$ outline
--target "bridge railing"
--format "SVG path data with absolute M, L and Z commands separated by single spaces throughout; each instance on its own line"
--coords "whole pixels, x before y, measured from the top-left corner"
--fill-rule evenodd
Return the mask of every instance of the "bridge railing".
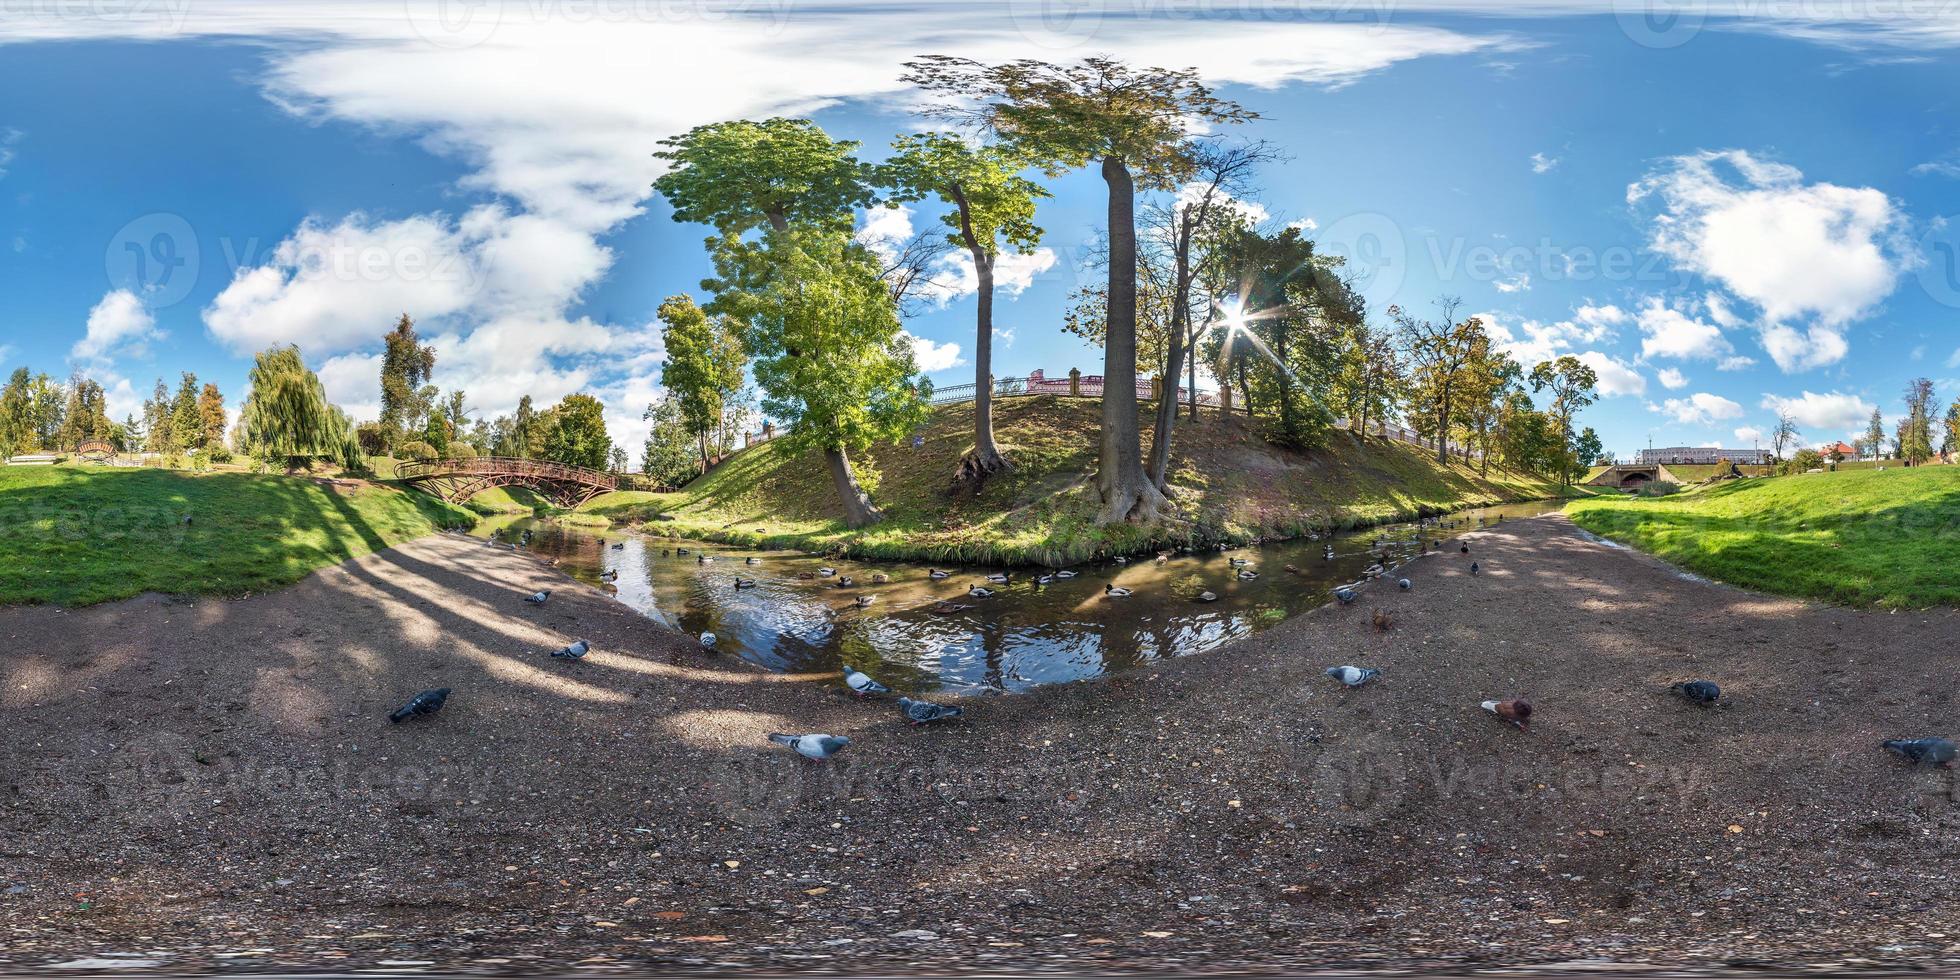
M 515 476 L 576 483 L 616 490 L 618 486 L 617 478 L 611 473 L 553 462 L 533 459 L 489 456 L 411 461 L 397 464 L 397 478 L 407 480 L 447 476 Z

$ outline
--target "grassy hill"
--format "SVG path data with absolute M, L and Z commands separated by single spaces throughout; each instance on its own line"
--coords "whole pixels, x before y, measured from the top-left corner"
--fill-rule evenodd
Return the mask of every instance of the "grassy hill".
M 951 473 L 970 443 L 970 405 L 939 409 L 923 431 L 924 446 L 878 446 L 860 476 L 878 475 L 874 495 L 889 520 L 862 532 L 848 531 L 837 518 L 841 508 L 824 466 L 816 456 L 792 456 L 773 443 L 742 453 L 678 493 L 612 493 L 587 504 L 582 510 L 678 536 L 859 555 L 1007 563 L 1061 564 L 1103 554 L 1134 552 L 1165 545 L 1290 535 L 1316 528 L 1364 525 L 1478 504 L 1556 496 L 1562 488 L 1542 478 L 1492 471 L 1486 479 L 1467 466 L 1440 464 L 1413 446 L 1334 433 L 1327 449 L 1301 455 L 1271 446 L 1245 420 L 1180 422 L 1174 445 L 1172 481 L 1183 520 L 1164 527 L 1098 526 L 1093 523 L 1099 500 L 1094 484 L 1100 405 L 1094 401 L 1045 396 L 1007 400 L 996 405 L 996 437 L 1017 468 L 991 481 L 980 495 L 955 498 L 948 493 Z
M 60 466 L 56 467 L 0 467 L 0 522 L 9 532 L 0 538 L 0 603 L 45 602 L 77 606 L 150 592 L 235 595 L 287 585 L 315 569 L 426 534 L 441 526 L 473 523 L 472 514 L 425 495 L 362 482 L 262 475 Z
M 1845 603 L 1903 607 L 1960 606 L 1960 486 L 1960 466 L 1881 470 L 1867 469 L 1731 482 L 1690 495 L 1649 499 L 1601 498 L 1574 502 L 1566 510 L 1581 527 L 1646 550 L 1689 570 L 1738 585 L 1786 595 Z

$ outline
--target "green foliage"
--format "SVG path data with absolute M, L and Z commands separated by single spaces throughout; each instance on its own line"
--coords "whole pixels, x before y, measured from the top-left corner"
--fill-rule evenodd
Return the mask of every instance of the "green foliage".
M 1571 503 L 1566 512 L 1582 527 L 1641 548 L 1689 570 L 1737 585 L 1784 595 L 1852 604 L 1916 608 L 1960 605 L 1960 580 L 1951 571 L 1960 565 L 1960 486 L 1947 466 L 1866 469 L 1729 482 L 1663 500 L 1599 498 Z
M 97 381 L 77 374 L 68 386 L 68 398 L 57 448 L 71 451 L 76 450 L 84 443 L 96 440 L 108 440 L 112 433 L 113 426 L 106 414 L 106 398 L 102 387 Z
M 404 438 L 405 431 L 418 412 L 416 407 L 418 390 L 426 383 L 434 368 L 436 356 L 434 348 L 422 345 L 411 317 L 404 312 L 393 330 L 385 336 L 385 347 L 380 377 L 381 395 L 380 424 L 387 434 L 390 445 Z
M 294 469 L 313 458 L 335 459 L 351 469 L 361 467 L 363 458 L 353 434 L 353 426 L 341 411 L 329 403 L 318 377 L 306 367 L 296 346 L 273 347 L 257 355 L 250 377 L 251 394 L 241 409 L 243 451 L 266 463 L 282 461 Z
M 896 189 L 889 203 L 894 206 L 934 197 L 950 207 L 941 214 L 941 222 L 948 230 L 948 240 L 957 247 L 996 256 L 1003 244 L 1019 252 L 1026 253 L 1039 244 L 1043 231 L 1034 224 L 1036 200 L 1051 196 L 1039 184 L 1020 176 L 1029 161 L 1003 147 L 986 145 L 977 146 L 953 134 L 933 133 L 900 137 L 893 142 L 894 153 L 878 170 L 880 184 Z
M 400 459 L 421 461 L 442 458 L 443 453 L 434 446 L 424 440 L 410 440 L 400 443 L 395 449 L 395 456 Z
M 728 406 L 742 386 L 747 359 L 741 343 L 723 319 L 712 319 L 688 297 L 680 295 L 667 298 L 658 309 L 667 356 L 662 371 L 662 383 L 675 401 L 690 432 L 696 436 L 704 467 L 709 462 L 711 437 L 715 444 L 715 456 L 724 449 Z
M 24 454 L 39 446 L 34 414 L 33 376 L 27 367 L 15 368 L 4 389 L 0 391 L 0 457 Z
M 206 382 L 203 386 L 197 401 L 197 409 L 200 426 L 197 443 L 204 448 L 221 447 L 224 441 L 227 416 L 221 391 L 215 383 Z
M 1592 368 L 1572 355 L 1563 355 L 1553 361 L 1541 363 L 1532 369 L 1529 379 L 1534 391 L 1550 390 L 1554 397 L 1548 413 L 1561 432 L 1564 455 L 1561 468 L 1563 473 L 1582 475 L 1586 467 L 1585 461 L 1597 458 L 1601 447 L 1595 436 L 1589 446 L 1581 446 L 1573 433 L 1572 422 L 1577 412 L 1596 401 L 1597 374 Z
M 427 495 L 384 487 L 332 488 L 309 479 L 227 473 L 193 474 L 146 468 L 0 467 L 0 522 L 14 532 L 0 537 L 0 601 L 81 606 L 145 593 L 239 595 L 262 592 L 297 581 L 311 571 L 453 525 L 474 523 L 470 514 Z
M 1806 448 L 1798 451 L 1790 460 L 1781 463 L 1777 470 L 1780 475 L 1794 475 L 1806 473 L 1810 470 L 1823 468 L 1825 463 L 1824 457 L 1816 449 Z
M 171 403 L 170 414 L 171 445 L 182 450 L 191 450 L 203 447 L 205 438 L 204 420 L 199 408 L 200 386 L 196 375 L 191 372 L 183 372 L 180 385 Z
M 542 458 L 565 464 L 602 470 L 606 468 L 611 448 L 611 441 L 606 431 L 602 406 L 594 397 L 584 394 L 567 395 L 553 411 L 555 422 L 546 435 Z
M 642 473 L 663 487 L 681 487 L 701 471 L 700 461 L 694 449 L 694 438 L 676 399 L 669 396 L 647 407 L 643 420 L 652 424 L 643 450 Z
M 653 185 L 673 206 L 675 219 L 712 225 L 724 236 L 739 236 L 762 225 L 781 230 L 795 223 L 815 223 L 831 228 L 847 228 L 853 210 L 871 204 L 870 168 L 855 158 L 856 142 L 832 140 L 820 127 L 805 119 L 773 118 L 761 121 L 738 120 L 698 126 L 684 134 L 660 141 L 664 149 L 654 155 L 671 166 Z

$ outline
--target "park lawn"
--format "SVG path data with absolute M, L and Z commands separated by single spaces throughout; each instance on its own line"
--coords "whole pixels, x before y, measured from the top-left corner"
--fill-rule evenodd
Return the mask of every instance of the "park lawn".
M 471 513 L 425 495 L 357 481 L 333 482 L 308 477 L 62 466 L 58 467 L 0 467 L 0 567 L 0 603 L 52 603 L 73 607 L 153 592 L 236 596 L 291 584 L 313 570 L 433 532 L 440 527 L 472 524 Z
M 1960 604 L 1960 466 L 1881 470 L 1869 469 L 1728 482 L 1691 495 L 1654 498 L 1603 497 L 1569 503 L 1567 513 L 1581 527 L 1656 555 L 1690 571 L 1736 585 L 1782 595 L 1854 605 L 1917 608 Z
M 938 408 L 922 431 L 923 445 L 877 446 L 857 467 L 889 519 L 864 531 L 850 531 L 836 518 L 842 510 L 824 465 L 814 454 L 798 457 L 772 442 L 742 452 L 679 492 L 605 494 L 580 509 L 657 533 L 749 545 L 836 553 L 865 558 L 912 559 L 997 564 L 1066 564 L 1101 555 L 1371 524 L 1490 503 L 1550 497 L 1570 492 L 1547 480 L 1493 470 L 1487 478 L 1460 464 L 1443 465 L 1415 446 L 1332 433 L 1326 449 L 1301 454 L 1272 447 L 1245 420 L 1220 421 L 1208 413 L 1197 423 L 1179 422 L 1171 467 L 1182 519 L 1159 526 L 1096 525 L 1099 497 L 1094 484 L 1100 407 L 1095 401 L 1041 397 L 1005 399 L 996 404 L 996 438 L 1016 468 L 990 481 L 980 495 L 953 496 L 948 485 L 956 464 L 971 444 L 971 405 Z

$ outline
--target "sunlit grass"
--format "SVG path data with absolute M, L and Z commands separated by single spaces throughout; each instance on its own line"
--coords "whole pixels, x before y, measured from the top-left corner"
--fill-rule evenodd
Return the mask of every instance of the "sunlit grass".
M 289 585 L 313 570 L 427 534 L 443 525 L 470 524 L 475 519 L 466 511 L 421 494 L 356 483 L 336 484 L 311 478 L 224 473 L 191 474 L 177 471 L 54 467 L 0 467 L 0 603 L 45 602 L 77 606 L 150 592 L 236 595 Z
M 1960 605 L 1960 466 L 1881 470 L 1869 469 L 1730 482 L 1690 495 L 1649 499 L 1599 498 L 1568 504 L 1567 512 L 1580 526 L 1653 553 L 1684 568 L 1719 580 L 1778 594 L 1849 604 L 1912 607 Z

